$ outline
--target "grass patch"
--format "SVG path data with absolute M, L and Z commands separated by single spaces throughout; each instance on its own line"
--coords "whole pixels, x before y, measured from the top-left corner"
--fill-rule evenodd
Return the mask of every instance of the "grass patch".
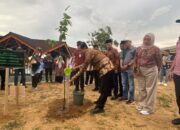
M 18 121 L 14 120 L 9 122 L 5 125 L 4 124 L 3 130 L 11 130 L 19 128 L 19 130 L 23 129 L 21 127 L 21 125 Z
M 74 126 L 68 125 L 70 126 L 65 126 L 64 129 L 71 130 L 81 130 L 78 126 Z
M 42 96 L 41 94 L 40 99 L 42 99 L 42 100 L 47 98 L 47 96 L 43 95 Z
M 117 113 L 114 117 L 115 120 L 119 120 L 119 115 Z
M 51 130 L 61 130 L 60 127 L 56 127 Z
M 168 95 L 163 95 L 159 97 L 158 98 L 158 99 L 160 106 L 167 108 L 169 108 L 171 106 L 172 100 Z
M 40 128 L 38 127 L 34 128 L 31 129 L 33 130 L 40 130 Z

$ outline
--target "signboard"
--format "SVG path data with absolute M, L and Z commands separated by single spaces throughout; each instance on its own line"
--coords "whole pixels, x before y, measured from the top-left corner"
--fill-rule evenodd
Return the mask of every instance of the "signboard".
M 0 50 L 0 67 L 11 68 L 21 68 L 25 66 L 25 52 L 21 51 L 5 50 Z

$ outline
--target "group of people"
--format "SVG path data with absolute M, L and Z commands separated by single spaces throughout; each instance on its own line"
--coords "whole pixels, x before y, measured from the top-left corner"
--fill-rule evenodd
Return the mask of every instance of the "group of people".
M 34 53 L 31 57 L 27 58 L 27 62 L 30 63 L 31 68 L 32 82 L 32 87 L 36 88 L 39 82 L 41 82 L 43 73 L 45 70 L 45 78 L 46 82 L 52 82 L 52 74 L 54 69 L 55 75 L 55 82 L 62 83 L 64 75 L 64 68 L 67 67 L 72 68 L 72 72 L 71 77 L 69 82 L 75 86 L 75 91 L 80 91 L 84 92 L 84 87 L 89 84 L 92 84 L 94 79 L 95 86 L 93 91 L 99 91 L 100 95 L 96 102 L 96 107 L 90 111 L 94 114 L 104 112 L 104 107 L 106 103 L 108 97 L 111 96 L 111 100 L 125 101 L 128 105 L 134 103 L 135 97 L 135 86 L 134 79 L 136 76 L 138 83 L 138 104 L 136 108 L 139 113 L 143 115 L 149 115 L 155 112 L 155 104 L 157 91 L 158 79 L 160 80 L 159 84 L 167 86 L 168 79 L 174 79 L 177 102 L 180 112 L 180 88 L 179 90 L 180 82 L 180 37 L 177 43 L 176 52 L 176 56 L 174 57 L 171 55 L 169 50 L 165 50 L 163 54 L 157 46 L 155 46 L 155 37 L 153 33 L 149 33 L 144 36 L 142 44 L 141 46 L 135 48 L 130 40 L 124 40 L 120 42 L 120 54 L 113 46 L 113 40 L 109 39 L 104 43 L 107 51 L 103 52 L 99 49 L 98 45 L 93 45 L 93 48 L 89 48 L 85 42 L 78 41 L 76 50 L 71 57 L 65 60 L 62 56 L 58 56 L 54 58 L 49 54 L 43 57 L 40 53 Z M 14 76 L 14 83 L 16 87 L 18 84 L 18 77 L 21 73 L 21 81 L 22 85 L 26 86 L 25 71 L 24 67 L 23 68 L 15 69 Z M 4 85 L 5 71 L 2 69 L 0 69 L 1 81 L 1 89 L 4 90 Z M 172 121 L 173 124 L 180 124 L 180 118 L 179 118 Z M 20 50 L 22 48 L 16 48 Z M 85 76 L 85 71 L 86 73 L 86 79 Z
M 136 108 L 139 113 L 143 115 L 149 115 L 155 112 L 155 104 L 157 91 L 158 81 L 160 78 L 160 83 L 167 87 L 167 81 L 173 77 L 175 83 L 177 103 L 180 110 L 180 88 L 179 90 L 180 82 L 180 38 L 177 44 L 176 51 L 176 55 L 175 57 L 171 55 L 169 50 L 165 50 L 163 54 L 157 46 L 155 46 L 155 37 L 153 33 L 149 33 L 144 36 L 143 40 L 142 45 L 136 48 L 132 46 L 131 40 L 125 40 L 121 41 L 120 46 L 121 52 L 119 53 L 113 46 L 113 41 L 110 39 L 106 40 L 105 45 L 107 49 L 107 52 L 102 52 L 98 49 L 90 48 L 83 42 L 78 42 L 77 46 L 77 50 L 78 54 L 75 55 L 75 59 L 80 56 L 82 59 L 81 63 L 78 64 L 73 67 L 73 71 L 75 72 L 71 78 L 70 82 L 81 82 L 81 77 L 86 70 L 91 65 L 98 75 L 98 84 L 97 88 L 101 94 L 96 102 L 96 107 L 90 111 L 94 114 L 104 112 L 104 107 L 108 97 L 111 96 L 112 100 L 126 101 L 127 104 L 131 104 L 134 102 L 135 92 L 135 88 L 134 79 L 136 76 L 138 83 L 138 104 Z M 180 118 L 171 121 L 174 125 L 180 124 Z M 83 82 L 82 80 L 81 89 L 83 90 Z M 76 84 L 77 89 L 79 84 Z M 95 45 L 97 48 L 99 46 Z
M 64 73 L 65 62 L 62 56 L 58 56 L 54 58 L 50 55 L 52 54 L 47 54 L 43 59 L 42 56 L 38 54 L 34 54 L 30 59 L 30 63 L 32 70 L 31 72 L 32 76 L 32 87 L 35 88 L 37 87 L 37 85 L 42 79 L 43 72 L 45 72 L 45 80 L 48 84 L 49 80 L 52 84 L 53 80 L 52 76 L 53 74 L 53 70 L 55 73 L 55 82 L 60 83 L 64 82 L 63 81 Z
M 139 103 L 137 109 L 140 113 L 144 115 L 148 115 L 155 112 L 155 104 L 157 85 L 159 74 L 161 68 L 162 62 L 161 63 L 162 58 L 161 53 L 159 48 L 154 45 L 155 38 L 153 34 L 149 33 L 143 38 L 143 43 L 140 47 L 136 48 L 132 46 L 132 42 L 129 40 L 125 40 L 121 41 L 120 45 L 121 53 L 117 53 L 119 52 L 113 46 L 113 40 L 111 39 L 106 40 L 105 44 L 107 51 L 102 53 L 99 49 L 90 48 L 83 42 L 77 42 L 77 50 L 74 55 L 75 63 L 77 59 L 81 58 L 81 63 L 75 65 L 73 69 L 75 73 L 73 75 L 70 82 L 75 81 L 76 90 L 78 91 L 79 83 L 80 81 L 80 86 L 83 92 L 84 91 L 83 76 L 88 67 L 92 66 L 94 70 L 98 73 L 98 86 L 95 87 L 100 91 L 101 94 L 99 98 L 95 103 L 98 105 L 92 110 L 92 113 L 99 113 L 104 111 L 104 106 L 106 102 L 108 96 L 111 96 L 112 101 L 113 100 L 126 101 L 127 104 L 133 104 L 135 97 L 135 89 L 134 78 L 136 75 L 139 82 L 138 86 L 139 88 Z
M 53 80 L 53 71 L 55 74 L 55 82 L 60 83 L 64 82 L 63 81 L 64 75 L 65 61 L 62 56 L 58 56 L 54 58 L 50 55 L 52 54 L 42 55 L 42 54 L 38 52 L 34 52 L 32 55 L 32 56 L 29 57 L 25 55 L 25 64 L 29 66 L 31 70 L 32 83 L 32 87 L 35 88 L 37 88 L 38 82 L 39 84 L 42 80 L 43 78 L 43 74 L 45 71 L 45 81 L 48 82 L 50 81 L 52 84 Z M 14 68 L 14 85 L 16 86 L 21 85 L 26 87 L 26 78 L 25 67 L 21 68 Z M 4 90 L 5 88 L 5 71 L 2 67 L 0 70 L 1 80 L 1 90 Z M 15 50 L 18 51 L 24 51 L 20 46 Z M 20 81 L 18 84 L 19 79 L 19 75 L 21 77 Z

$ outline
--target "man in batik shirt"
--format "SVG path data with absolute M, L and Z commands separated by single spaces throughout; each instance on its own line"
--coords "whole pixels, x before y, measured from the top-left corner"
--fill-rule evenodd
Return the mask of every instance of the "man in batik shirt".
M 79 70 L 76 74 L 76 75 L 71 78 L 70 82 L 72 82 L 84 72 L 90 63 L 94 68 L 96 70 L 98 70 L 100 77 L 101 84 L 100 88 L 100 92 L 101 94 L 98 100 L 97 99 L 97 104 L 95 108 L 93 109 L 92 109 L 91 113 L 94 114 L 104 112 L 104 106 L 107 100 L 107 97 L 110 96 L 111 92 L 111 86 L 113 81 L 114 67 L 112 63 L 107 56 L 106 56 L 101 52 L 97 50 L 93 49 L 88 49 L 86 43 L 82 43 L 80 47 L 85 57 L 84 63 L 82 65 L 78 66 L 75 68 L 73 69 L 79 69 Z

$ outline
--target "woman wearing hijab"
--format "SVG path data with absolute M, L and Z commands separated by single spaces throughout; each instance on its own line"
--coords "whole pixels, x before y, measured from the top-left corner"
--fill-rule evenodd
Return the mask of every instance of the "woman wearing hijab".
M 161 67 L 161 58 L 160 49 L 154 45 L 155 39 L 155 38 L 154 34 L 150 33 L 149 33 L 145 35 L 143 39 L 143 44 L 139 47 L 138 47 L 136 51 L 135 62 L 135 74 L 137 75 L 139 84 L 139 103 L 137 107 L 137 109 L 140 113 L 144 115 L 148 115 L 154 113 L 155 109 L 155 103 L 157 87 L 158 77 L 158 73 Z
M 64 71 L 63 72 L 64 68 L 64 61 L 62 57 L 63 56 L 59 56 L 55 61 L 55 82 L 62 83 L 63 79 Z

